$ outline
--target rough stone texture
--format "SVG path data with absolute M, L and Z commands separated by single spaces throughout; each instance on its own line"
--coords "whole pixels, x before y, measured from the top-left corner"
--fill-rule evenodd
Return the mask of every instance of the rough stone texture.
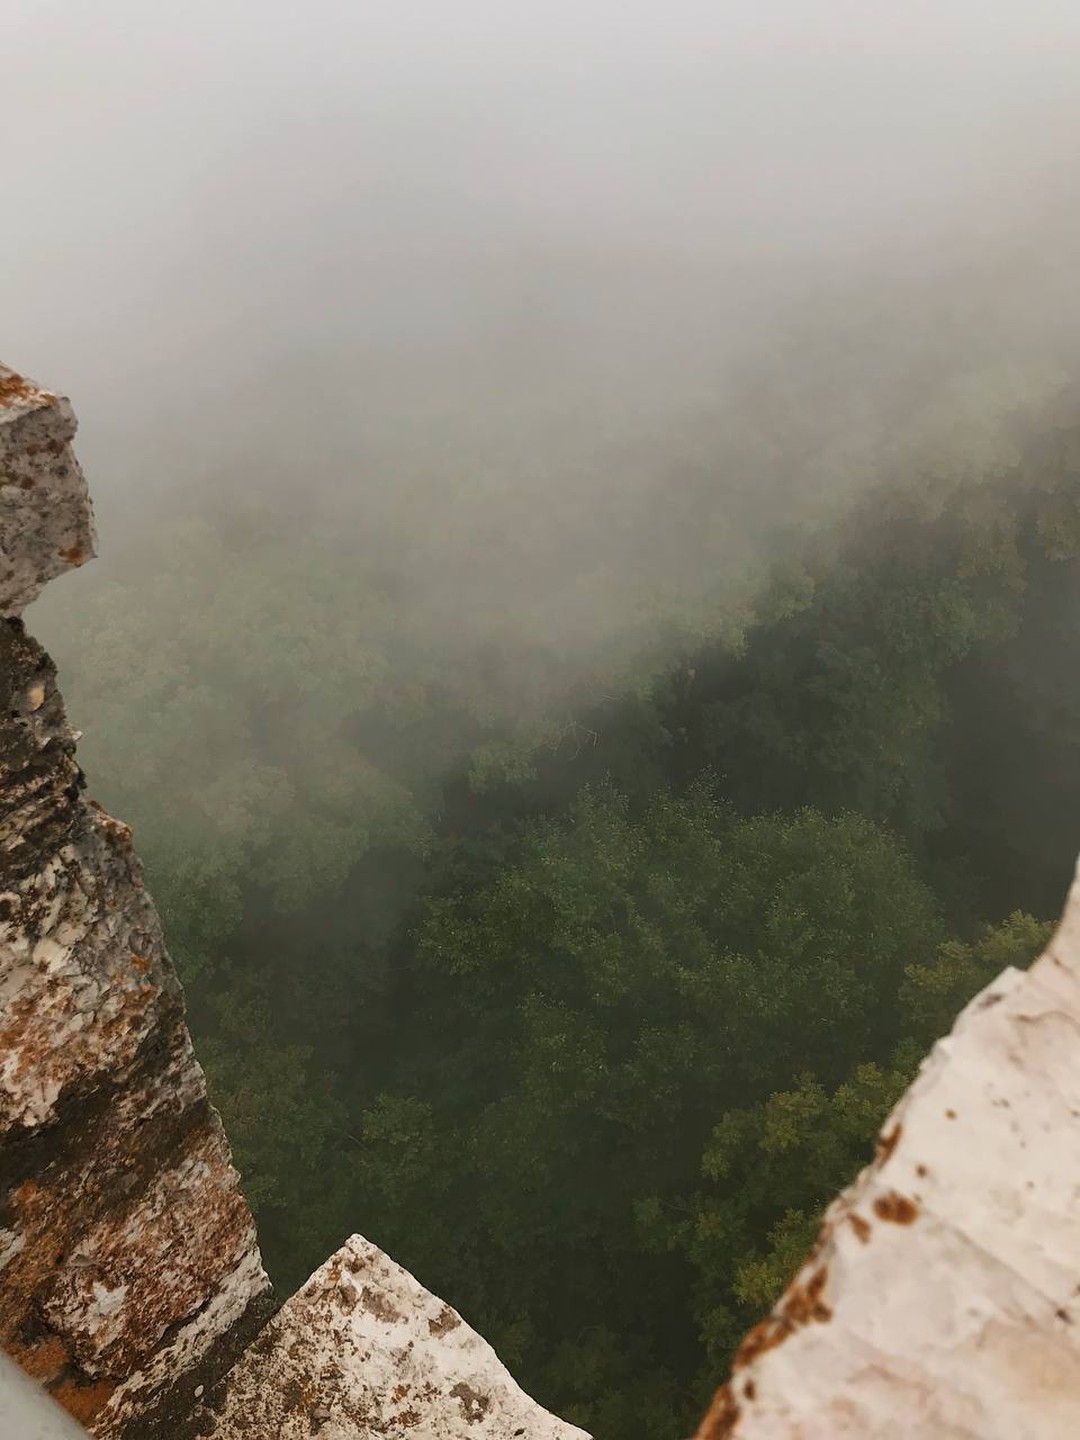
M 582 1431 L 546 1412 L 518 1388 L 490 1346 L 452 1310 L 366 1239 L 355 1235 L 289 1300 L 214 1393 L 205 1395 L 204 1421 L 192 1432 L 219 1440 L 353 1440 L 530 1440 L 589 1440 Z
M 95 550 L 93 518 L 83 477 L 70 446 L 77 424 L 69 403 L 0 365 L 0 611 L 2 615 L 18 614 L 34 599 L 48 580 L 94 556 Z
M 75 426 L 67 404 L 0 370 L 0 463 L 5 481 L 0 512 L 0 597 L 7 615 L 0 620 L 0 1344 L 98 1436 L 131 1435 L 168 1405 L 168 1392 L 188 1370 L 221 1373 L 267 1313 L 269 1286 L 260 1261 L 254 1227 L 185 1027 L 181 994 L 132 848 L 130 831 L 82 797 L 83 779 L 51 662 L 15 615 L 48 578 L 91 554 L 92 525 L 81 476 L 67 446 Z
M 1006 970 L 963 1011 L 950 1036 L 937 1044 L 881 1131 L 876 1161 L 830 1207 L 815 1249 L 772 1315 L 748 1334 L 699 1434 L 699 1440 L 837 1440 L 853 1436 L 892 1440 L 1055 1440 L 1080 1435 L 1080 880 L 1073 887 L 1062 924 L 1046 953 L 1027 974 Z
M 323 1432 L 323 1440 L 411 1435 L 412 1440 L 588 1440 L 581 1432 L 549 1415 L 518 1389 L 485 1341 L 376 1248 L 356 1237 L 334 1256 L 247 1351 L 271 1309 L 254 1227 L 186 1030 L 180 992 L 126 827 L 82 797 L 83 781 L 51 660 L 25 632 L 19 614 L 50 577 L 91 557 L 94 541 L 88 498 L 69 445 L 76 423 L 67 403 L 0 367 L 0 1026 L 0 1345 L 96 1436 L 128 1440 L 214 1433 L 266 1440 Z M 0 1433 L 22 1400 L 0 1374 Z

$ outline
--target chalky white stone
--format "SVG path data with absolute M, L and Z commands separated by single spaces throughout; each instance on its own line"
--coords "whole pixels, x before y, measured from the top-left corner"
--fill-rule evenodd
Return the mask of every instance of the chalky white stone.
M 937 1043 L 881 1130 L 877 1158 L 829 1208 L 817 1245 L 772 1315 L 750 1333 L 699 1434 L 700 1440 L 869 1440 L 1061 1440 L 1080 1435 L 1080 880 L 1073 885 L 1062 922 L 1046 952 L 1026 974 L 1007 969 L 964 1009 L 949 1036 Z

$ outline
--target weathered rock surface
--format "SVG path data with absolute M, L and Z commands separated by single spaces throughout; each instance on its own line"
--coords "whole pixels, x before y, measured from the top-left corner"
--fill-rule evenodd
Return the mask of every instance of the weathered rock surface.
M 86 486 L 70 446 L 77 424 L 69 403 L 0 365 L 0 615 L 17 615 L 34 599 L 48 580 L 92 557 L 95 552 L 94 526 Z
M 481 1337 L 377 1249 L 357 1237 L 333 1257 L 245 1352 L 272 1309 L 252 1219 L 188 1037 L 180 992 L 126 827 L 87 800 L 52 662 L 24 630 L 19 614 L 50 578 L 92 556 L 95 538 L 86 490 L 69 446 L 76 424 L 67 402 L 0 367 L 0 1176 L 0 1345 L 98 1437 L 176 1439 L 182 1435 L 371 1437 L 410 1436 L 414 1440 L 588 1440 L 523 1395 Z M 25 1397 L 0 1374 L 0 1439 Z
M 99 1436 L 133 1435 L 152 1423 L 180 1378 L 198 1366 L 212 1379 L 266 1316 L 269 1292 L 251 1217 L 187 1033 L 180 993 L 127 828 L 87 801 L 52 663 L 15 616 L 48 579 L 92 554 L 93 531 L 85 488 L 68 446 L 76 424 L 68 404 L 0 370 L 0 501 L 0 979 L 0 1344 Z
M 519 1389 L 490 1346 L 452 1310 L 366 1239 L 355 1235 L 289 1300 L 208 1401 L 205 1427 L 195 1432 L 217 1440 L 347 1440 L 515 1440 L 589 1440 L 582 1431 L 548 1413 Z
M 1080 880 L 1073 887 L 1063 921 L 1047 952 L 1027 974 L 1006 970 L 962 1012 L 951 1035 L 937 1044 L 881 1131 L 877 1159 L 829 1208 L 817 1246 L 772 1315 L 749 1333 L 699 1435 L 699 1440 L 842 1440 L 842 1436 L 890 1440 L 1063 1440 L 1080 1434 Z
M 85 1440 L 86 1432 L 0 1350 L 0 1440 Z

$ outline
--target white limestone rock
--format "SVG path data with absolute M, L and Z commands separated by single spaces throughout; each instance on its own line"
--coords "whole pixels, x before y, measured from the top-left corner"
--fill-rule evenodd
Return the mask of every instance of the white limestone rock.
M 699 1440 L 1017 1440 L 1063 1440 L 1080 1435 L 1080 880 L 1073 887 L 1064 919 L 1046 953 L 1027 974 L 1006 970 L 962 1012 L 950 1036 L 937 1044 L 881 1131 L 877 1160 L 829 1207 L 818 1244 L 772 1315 L 749 1333 L 699 1433 Z
M 366 1440 L 568 1440 L 590 1440 L 583 1431 L 551 1415 L 519 1389 L 490 1346 L 452 1310 L 368 1240 L 354 1235 L 283 1308 L 229 1373 L 206 1407 L 208 1427 L 198 1432 L 222 1440 Z

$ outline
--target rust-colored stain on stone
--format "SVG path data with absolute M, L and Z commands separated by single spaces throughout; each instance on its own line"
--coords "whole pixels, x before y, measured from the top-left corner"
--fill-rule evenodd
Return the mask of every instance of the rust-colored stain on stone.
M 871 1240 L 872 1226 L 861 1216 L 852 1211 L 847 1217 L 848 1222 L 861 1243 L 866 1244 Z
M 490 1406 L 490 1398 L 483 1394 L 465 1382 L 460 1382 L 451 1388 L 449 1393 L 460 1402 L 463 1416 L 470 1424 L 478 1422 L 483 1419 Z
M 28 1373 L 47 1387 L 60 1381 L 71 1361 L 70 1351 L 58 1335 L 51 1334 L 23 1346 L 15 1344 L 9 1352 Z
M 732 1366 L 733 1372 L 746 1368 L 765 1353 L 784 1343 L 800 1328 L 811 1323 L 825 1323 L 832 1319 L 833 1311 L 824 1299 L 828 1276 L 826 1267 L 820 1267 L 811 1273 L 806 1281 L 796 1279 L 782 1298 L 773 1314 L 761 1321 L 748 1332 L 735 1355 Z
M 919 1212 L 918 1205 L 911 1199 L 893 1191 L 875 1198 L 873 1205 L 874 1212 L 881 1221 L 901 1225 L 910 1225 L 917 1219 Z
M 53 404 L 56 399 L 55 395 L 42 390 L 31 381 L 12 371 L 6 371 L 0 366 L 0 406 L 5 407 L 24 401 L 37 401 L 45 405 Z
M 900 1140 L 902 1132 L 902 1124 L 897 1120 L 888 1132 L 882 1132 L 877 1141 L 876 1152 L 879 1164 L 884 1164 L 894 1152 Z
M 832 1319 L 832 1309 L 823 1299 L 827 1284 L 828 1274 L 826 1267 L 822 1266 L 812 1273 L 808 1280 L 801 1282 L 797 1279 L 790 1287 L 780 1302 L 779 1311 L 782 1318 L 792 1329 L 814 1322 L 823 1323 Z
M 740 1408 L 734 1397 L 730 1384 L 725 1384 L 718 1390 L 704 1419 L 695 1436 L 695 1440 L 729 1440 L 734 1434 L 740 1418 Z
M 85 1425 L 90 1425 L 104 1408 L 117 1388 L 115 1381 L 101 1380 L 82 1383 L 73 1379 L 66 1379 L 52 1390 L 53 1397 L 76 1419 Z
M 778 1317 L 768 1316 L 749 1330 L 739 1347 L 732 1363 L 734 1373 L 756 1361 L 761 1355 L 783 1343 L 792 1332 L 791 1327 Z
M 121 1377 L 133 1373 L 170 1328 L 195 1311 L 214 1290 L 216 1281 L 235 1264 L 239 1254 L 254 1243 L 254 1230 L 247 1207 L 231 1175 L 224 1138 L 208 1113 L 200 1130 L 193 1132 L 175 1166 L 159 1169 L 127 1204 L 118 1195 L 116 1208 L 104 1214 L 81 1238 L 80 1249 L 92 1263 L 62 1268 L 43 1306 L 50 1323 L 65 1330 L 81 1362 Z
M 434 1319 L 428 1321 L 429 1333 L 433 1336 L 443 1336 L 461 1324 L 460 1318 L 449 1305 L 444 1305 L 438 1316 Z

